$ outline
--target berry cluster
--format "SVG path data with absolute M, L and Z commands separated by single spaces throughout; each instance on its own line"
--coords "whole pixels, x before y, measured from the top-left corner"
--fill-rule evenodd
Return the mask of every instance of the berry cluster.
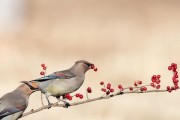
M 41 64 L 42 69 L 43 69 L 40 73 L 40 75 L 45 76 L 46 70 L 47 68 L 45 64 Z
M 105 92 L 108 96 L 109 94 L 114 92 L 114 90 L 109 82 L 106 86 L 105 84 L 102 80 L 100 83 L 100 85 L 103 85 L 105 87 L 101 88 L 101 91 Z
M 179 89 L 178 82 L 179 84 L 178 75 L 177 68 L 177 64 L 176 63 L 172 63 L 171 66 L 168 67 L 168 71 L 169 70 L 173 72 L 173 75 L 172 80 L 174 85 L 170 87 L 171 86 L 167 86 L 167 90 L 168 92 L 172 92 L 174 90 Z
M 147 87 L 145 86 L 141 86 L 142 82 L 143 81 L 137 80 L 139 81 L 135 81 L 134 84 L 135 88 L 138 88 L 136 89 L 140 88 L 140 90 L 141 92 L 146 91 L 147 91 Z M 129 87 L 129 90 L 132 91 L 133 89 L 133 87 Z M 139 87 L 139 86 L 140 86 L 141 87 Z
M 138 81 L 140 80 L 134 82 L 134 86 L 137 86 L 142 84 L 142 81 Z
M 151 79 L 152 82 L 150 84 L 153 88 L 160 89 L 161 86 L 160 85 L 161 79 L 160 81 L 161 76 L 159 75 L 153 75 Z
M 66 95 L 62 98 L 66 99 L 65 98 L 71 101 L 73 97 L 74 96 L 72 96 L 68 93 L 69 94 L 64 94 Z
M 105 84 L 102 80 L 100 83 L 100 85 L 103 85 L 105 87 L 101 88 L 101 91 L 105 92 L 108 96 L 109 94 L 114 92 L 114 90 L 109 82 L 106 86 Z
M 74 96 L 72 96 L 68 93 L 64 95 L 63 98 L 63 99 L 67 99 L 71 101 L 72 100 Z M 79 93 L 78 93 L 74 95 L 76 96 L 74 97 L 78 98 L 83 99 L 83 95 Z

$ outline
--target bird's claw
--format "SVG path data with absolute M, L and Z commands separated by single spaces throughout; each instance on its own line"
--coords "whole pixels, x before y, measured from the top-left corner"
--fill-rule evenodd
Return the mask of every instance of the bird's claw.
M 50 102 L 48 105 L 48 109 L 49 109 L 53 106 L 52 105 Z
M 67 101 L 64 105 L 64 108 L 68 108 L 70 105 Z

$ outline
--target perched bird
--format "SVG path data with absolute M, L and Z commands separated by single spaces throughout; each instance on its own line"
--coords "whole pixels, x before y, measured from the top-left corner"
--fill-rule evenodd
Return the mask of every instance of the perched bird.
M 48 105 L 51 106 L 51 104 L 48 98 L 49 96 L 53 96 L 60 100 L 60 97 L 68 93 L 71 93 L 79 89 L 83 83 L 85 78 L 85 73 L 94 66 L 93 64 L 87 61 L 83 60 L 78 60 L 80 61 L 75 62 L 75 64 L 70 68 L 66 70 L 60 71 L 55 72 L 47 76 L 41 77 L 41 78 L 30 81 L 30 83 L 32 82 L 36 82 L 38 85 L 41 92 L 44 93 L 46 98 L 48 102 Z M 68 105 L 68 103 L 62 100 L 61 101 L 65 103 Z
M 22 113 L 24 112 L 28 105 L 29 96 L 34 92 L 37 87 L 37 86 L 34 82 L 33 84 L 29 85 L 31 84 L 26 85 L 28 84 L 23 84 L 18 87 L 18 88 L 11 92 L 6 94 L 0 98 L 0 120 L 17 120 L 20 116 L 21 118 Z

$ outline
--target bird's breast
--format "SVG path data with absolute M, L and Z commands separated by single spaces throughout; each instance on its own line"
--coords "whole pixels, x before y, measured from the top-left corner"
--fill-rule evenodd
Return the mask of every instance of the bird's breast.
M 46 91 L 47 91 L 49 95 L 55 96 L 62 95 L 64 94 L 73 92 L 80 88 L 84 81 L 84 78 L 80 78 L 76 77 L 75 78 L 67 79 L 59 79 L 55 80 L 49 84 L 47 88 L 46 87 Z

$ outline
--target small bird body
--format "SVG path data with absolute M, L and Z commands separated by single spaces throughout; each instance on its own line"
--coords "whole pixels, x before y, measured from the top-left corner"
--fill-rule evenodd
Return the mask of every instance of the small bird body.
M 88 71 L 93 64 L 88 62 L 84 60 L 79 60 L 81 61 L 78 61 L 70 68 L 66 70 L 60 71 L 55 72 L 47 76 L 36 79 L 29 82 L 36 82 L 38 85 L 41 92 L 45 94 L 47 100 L 49 105 L 50 105 L 49 99 L 48 98 L 49 96 L 53 96 L 57 98 L 68 93 L 71 93 L 79 89 L 83 83 L 85 78 L 85 74 L 87 70 Z
M 23 84 L 18 87 L 18 88 L 11 92 L 6 94 L 0 98 L 0 120 L 16 120 L 20 117 L 27 107 L 28 105 L 29 96 L 35 91 L 33 90 L 31 90 L 29 86 L 25 84 Z
M 52 82 L 47 81 L 45 82 L 39 82 L 39 86 L 42 87 L 43 87 L 45 88 L 41 91 L 44 93 L 48 94 L 50 96 L 55 96 L 53 97 L 64 95 L 64 94 L 73 92 L 80 88 L 81 84 L 82 85 L 84 81 L 84 79 L 79 77 L 74 77 L 76 78 L 64 79 L 57 79 Z

